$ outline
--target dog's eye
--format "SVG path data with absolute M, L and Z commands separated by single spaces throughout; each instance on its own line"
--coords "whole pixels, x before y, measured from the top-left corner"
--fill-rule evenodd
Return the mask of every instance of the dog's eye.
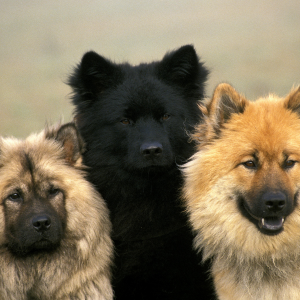
M 120 121 L 122 122 L 121 123 L 124 125 L 130 125 L 131 123 L 130 119 L 124 119 Z
M 296 162 L 296 161 L 291 160 L 287 160 L 284 165 L 285 168 L 290 168 L 294 167 L 294 166 Z
M 165 121 L 169 119 L 170 117 L 170 115 L 168 114 L 164 114 L 161 119 L 163 121 Z
M 60 193 L 60 189 L 52 187 L 49 189 L 49 195 L 51 196 L 55 196 Z
M 8 196 L 9 201 L 10 200 L 15 202 L 19 202 L 22 201 L 22 198 L 20 194 L 18 193 L 14 193 Z
M 247 161 L 243 163 L 242 163 L 246 168 L 253 169 L 257 167 L 255 162 L 251 160 L 250 160 L 248 161 Z

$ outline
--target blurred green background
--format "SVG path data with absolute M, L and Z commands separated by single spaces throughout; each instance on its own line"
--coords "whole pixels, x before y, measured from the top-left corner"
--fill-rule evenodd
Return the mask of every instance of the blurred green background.
M 85 51 L 93 50 L 117 62 L 127 61 L 133 64 L 161 59 L 166 52 L 186 44 L 194 44 L 197 52 L 211 72 L 207 87 L 207 95 L 210 96 L 216 85 L 223 81 L 229 82 L 240 92 L 250 99 L 265 95 L 272 92 L 282 96 L 288 93 L 292 86 L 300 84 L 300 0 L 276 0 L 208 0 L 148 0 L 142 1 L 132 0 L 88 1 L 70 0 L 51 1 L 39 0 L 0 0 L 0 63 L 1 67 L 0 86 L 0 134 L 24 137 L 32 132 L 40 131 L 47 122 L 53 123 L 61 119 L 68 121 L 72 119 L 72 106 L 70 102 L 70 88 L 64 83 L 73 66 L 79 62 Z

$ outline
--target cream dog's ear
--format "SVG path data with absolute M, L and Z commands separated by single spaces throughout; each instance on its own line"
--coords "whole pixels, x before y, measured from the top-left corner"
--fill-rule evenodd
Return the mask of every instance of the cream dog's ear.
M 72 122 L 54 128 L 54 127 L 47 129 L 45 135 L 47 139 L 53 139 L 61 144 L 64 150 L 65 156 L 66 161 L 71 165 L 78 165 L 78 163 L 81 163 L 82 158 L 82 154 L 85 149 L 83 140 L 79 133 L 77 128 L 75 124 Z

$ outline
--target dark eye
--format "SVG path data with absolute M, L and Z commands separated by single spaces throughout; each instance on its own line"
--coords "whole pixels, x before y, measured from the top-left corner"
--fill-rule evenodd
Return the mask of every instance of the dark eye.
M 124 125 L 130 125 L 131 123 L 130 119 L 124 119 L 120 121 L 122 122 L 121 123 Z
M 14 193 L 10 195 L 9 194 L 8 199 L 15 202 L 19 202 L 22 201 L 22 198 L 19 193 Z
M 51 196 L 55 196 L 61 192 L 60 189 L 52 187 L 49 189 L 49 195 Z
M 296 161 L 291 160 L 287 160 L 284 165 L 285 168 L 290 168 L 294 167 L 294 166 L 296 162 Z
M 165 121 L 169 119 L 170 117 L 170 115 L 168 114 L 164 114 L 161 119 L 163 121 Z
M 257 167 L 255 162 L 251 160 L 250 160 L 248 161 L 247 161 L 243 163 L 242 163 L 246 168 L 253 169 Z

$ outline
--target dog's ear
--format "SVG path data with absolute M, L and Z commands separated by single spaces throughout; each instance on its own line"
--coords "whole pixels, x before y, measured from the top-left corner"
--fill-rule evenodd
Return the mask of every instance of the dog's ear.
M 74 69 L 73 73 L 69 77 L 67 84 L 69 84 L 73 90 L 73 94 L 72 99 L 75 106 L 79 106 L 84 108 L 94 101 L 98 99 L 102 92 L 109 88 L 115 87 L 123 80 L 123 76 L 120 67 L 109 60 L 100 55 L 93 51 L 89 51 L 83 55 L 81 62 Z
M 62 145 L 64 149 L 65 154 L 65 158 L 68 163 L 72 165 L 75 165 L 80 159 L 81 161 L 82 154 L 84 150 L 84 143 L 74 123 L 68 123 L 66 124 L 61 126 L 57 133 L 56 140 L 60 142 L 61 142 Z
M 75 124 L 72 122 L 60 126 L 55 128 L 50 128 L 46 130 L 46 138 L 50 139 L 54 139 L 56 141 L 60 143 L 63 148 L 65 155 L 65 160 L 71 165 L 76 165 L 81 164 L 82 154 L 85 148 L 84 142 Z
M 229 121 L 233 114 L 243 113 L 245 109 L 249 102 L 243 96 L 236 92 L 234 88 L 230 85 L 226 83 L 222 83 L 217 86 L 213 94 L 212 99 L 205 100 L 205 104 L 200 104 L 200 109 L 203 115 L 203 121 L 196 127 L 194 132 L 191 136 L 191 139 L 202 145 L 204 145 L 208 142 L 218 137 L 224 124 Z
M 209 72 L 206 68 L 203 63 L 199 61 L 199 58 L 193 46 L 191 45 L 184 45 L 178 49 L 170 52 L 165 55 L 162 60 L 157 66 L 158 77 L 165 81 L 167 81 L 180 87 L 184 89 L 186 93 L 194 98 L 195 96 L 199 101 L 204 95 L 204 84 L 207 79 Z
M 297 113 L 300 117 L 300 85 L 298 88 L 294 89 L 292 89 L 290 93 L 289 93 L 285 99 L 285 107 L 288 109 L 292 110 L 292 111 Z
M 218 85 L 214 92 L 213 96 L 211 100 L 206 107 L 206 114 L 215 130 L 215 131 L 219 131 L 223 124 L 227 122 L 231 118 L 233 114 L 243 113 L 248 102 L 244 97 L 237 92 L 231 85 L 224 83 Z

